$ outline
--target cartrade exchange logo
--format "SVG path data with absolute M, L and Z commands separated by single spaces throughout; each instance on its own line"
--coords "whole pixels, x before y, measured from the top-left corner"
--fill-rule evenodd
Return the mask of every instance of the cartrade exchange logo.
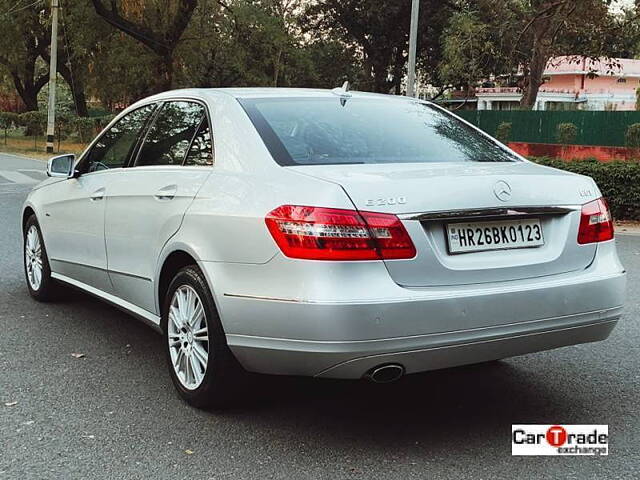
M 608 455 L 608 425 L 512 425 L 512 455 Z

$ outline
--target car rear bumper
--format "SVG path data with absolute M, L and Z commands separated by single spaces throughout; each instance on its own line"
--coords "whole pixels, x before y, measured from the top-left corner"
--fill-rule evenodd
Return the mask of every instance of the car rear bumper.
M 231 335 L 229 339 L 232 350 L 243 366 L 250 371 L 265 373 L 352 379 L 360 378 L 377 366 L 393 363 L 402 365 L 407 374 L 499 359 L 571 345 L 607 339 L 616 324 L 621 308 L 605 311 L 576 315 L 569 318 L 559 318 L 487 329 L 421 336 L 358 342 L 309 342 L 284 339 L 271 339 Z
M 363 262 L 343 271 L 343 267 L 320 262 L 309 262 L 297 275 L 291 270 L 298 263 L 281 257 L 262 265 L 223 264 L 203 262 L 202 267 L 209 279 L 217 278 L 224 291 L 213 289 L 230 348 L 246 370 L 263 373 L 341 378 L 360 378 L 372 368 L 387 363 L 399 363 L 410 373 L 485 361 L 604 339 L 608 337 L 620 316 L 624 300 L 626 276 L 617 258 L 613 241 L 600 246 L 593 264 L 583 271 L 518 281 L 477 285 L 416 289 L 407 289 L 394 284 L 380 262 Z

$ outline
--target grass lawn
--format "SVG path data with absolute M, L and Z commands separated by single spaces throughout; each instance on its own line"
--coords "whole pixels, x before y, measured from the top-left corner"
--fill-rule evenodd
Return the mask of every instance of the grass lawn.
M 46 137 L 42 136 L 37 137 L 18 135 L 10 135 L 5 138 L 4 134 L 0 133 L 0 151 L 21 154 L 29 157 L 47 159 L 53 155 L 46 153 Z M 62 140 L 59 145 L 57 139 L 54 143 L 54 155 L 57 154 L 69 153 L 80 154 L 87 144 L 74 141 Z

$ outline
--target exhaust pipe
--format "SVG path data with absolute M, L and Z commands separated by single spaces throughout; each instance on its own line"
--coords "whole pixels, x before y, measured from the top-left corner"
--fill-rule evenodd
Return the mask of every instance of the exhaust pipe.
M 399 364 L 387 364 L 372 368 L 364 377 L 375 383 L 381 384 L 394 382 L 404 375 L 405 371 L 403 366 Z

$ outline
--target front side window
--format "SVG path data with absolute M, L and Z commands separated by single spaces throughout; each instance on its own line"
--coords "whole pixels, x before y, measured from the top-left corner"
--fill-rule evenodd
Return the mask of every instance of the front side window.
M 125 115 L 119 120 L 100 137 L 83 160 L 79 168 L 81 173 L 85 173 L 108 169 L 120 168 L 125 166 L 134 148 L 140 132 L 153 111 L 156 105 L 152 104 L 137 109 Z
M 400 163 L 461 162 L 507 162 L 518 161 L 517 157 L 457 118 L 431 105 L 417 101 L 405 101 L 394 98 L 341 98 L 337 97 L 307 98 L 256 98 L 239 100 L 276 162 L 283 166 L 302 165 Z
M 170 101 L 163 104 L 141 147 L 136 166 L 160 165 L 182 165 L 184 161 L 195 134 L 203 119 L 206 119 L 205 109 L 201 104 L 185 101 Z

